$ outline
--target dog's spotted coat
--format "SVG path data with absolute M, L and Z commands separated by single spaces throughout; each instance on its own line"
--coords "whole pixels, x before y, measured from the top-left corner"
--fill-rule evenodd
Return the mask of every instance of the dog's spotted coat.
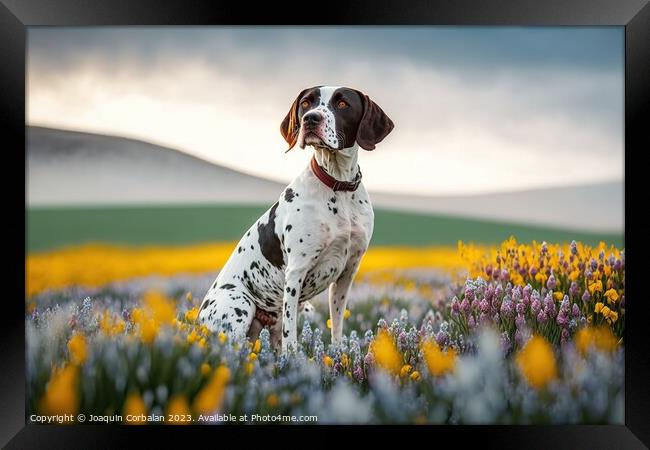
M 224 331 L 234 339 L 255 338 L 263 326 L 270 327 L 272 344 L 277 348 L 281 342 L 282 353 L 295 349 L 297 341 L 297 316 L 299 309 L 310 310 L 309 299 L 329 288 L 329 303 L 333 343 L 339 342 L 342 335 L 342 320 L 351 283 L 372 236 L 374 213 L 367 193 L 362 183 L 356 191 L 334 191 L 319 180 L 308 166 L 281 194 L 278 201 L 256 221 L 244 235 L 207 293 L 200 307 L 199 320 L 213 331 Z M 371 150 L 393 129 L 393 123 L 379 107 L 361 92 L 349 88 L 321 86 L 302 90 L 281 125 L 281 131 L 291 148 L 297 143 L 303 148 L 307 145 L 313 146 L 315 160 L 333 177 L 342 181 L 352 181 L 359 171 L 357 160 L 358 147 Z

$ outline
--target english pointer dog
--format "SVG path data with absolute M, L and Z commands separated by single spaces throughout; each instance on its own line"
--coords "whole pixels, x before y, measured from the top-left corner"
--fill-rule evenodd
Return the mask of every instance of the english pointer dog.
M 373 232 L 374 212 L 362 180 L 358 161 L 358 149 L 371 150 L 389 134 L 394 126 L 390 118 L 366 94 L 346 87 L 320 86 L 300 91 L 279 129 L 291 149 L 297 144 L 301 148 L 312 145 L 314 153 L 310 163 L 283 191 L 278 201 L 255 222 L 242 238 L 206 294 L 199 311 L 199 321 L 214 332 L 223 331 L 232 339 L 256 338 L 263 327 L 269 327 L 273 347 L 285 353 L 295 350 L 297 343 L 297 316 L 299 309 L 310 310 L 309 299 L 329 288 L 329 308 L 333 343 L 339 343 L 342 336 L 342 324 L 348 293 L 362 257 L 368 247 Z

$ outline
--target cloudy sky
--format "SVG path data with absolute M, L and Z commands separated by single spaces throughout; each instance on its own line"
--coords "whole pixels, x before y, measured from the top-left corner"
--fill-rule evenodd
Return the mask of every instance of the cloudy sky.
M 32 28 L 28 32 L 28 74 L 27 111 L 28 124 L 128 136 L 179 149 L 216 163 L 283 182 L 289 181 L 306 165 L 310 152 L 296 148 L 285 155 L 286 146 L 278 128 L 296 95 L 305 87 L 324 84 L 352 86 L 370 95 L 395 122 L 395 130 L 372 152 L 359 151 L 366 186 L 371 189 L 424 194 L 462 194 L 623 180 L 623 142 L 624 36 L 622 27 L 523 28 L 519 27 L 248 27 Z

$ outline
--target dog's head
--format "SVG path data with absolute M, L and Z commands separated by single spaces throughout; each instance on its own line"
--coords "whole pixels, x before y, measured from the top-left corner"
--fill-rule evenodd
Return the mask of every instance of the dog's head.
M 334 151 L 355 146 L 355 141 L 364 150 L 371 150 L 389 134 L 394 126 L 390 118 L 366 95 L 357 90 L 344 87 L 319 86 L 303 90 L 296 98 L 281 125 L 281 133 L 292 149 L 297 143 L 301 148 L 310 145 Z

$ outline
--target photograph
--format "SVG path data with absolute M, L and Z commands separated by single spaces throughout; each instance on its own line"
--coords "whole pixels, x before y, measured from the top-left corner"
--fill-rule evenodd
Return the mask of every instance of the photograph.
M 25 109 L 25 420 L 26 424 L 155 425 L 625 425 L 626 329 L 625 152 L 626 30 L 621 26 L 210 26 L 30 26 L 26 28 Z

